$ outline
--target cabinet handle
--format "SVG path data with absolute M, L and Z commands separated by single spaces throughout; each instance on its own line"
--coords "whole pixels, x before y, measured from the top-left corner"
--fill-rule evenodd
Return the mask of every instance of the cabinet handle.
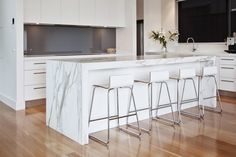
M 235 81 L 224 80 L 220 80 L 223 82 L 229 82 L 233 83 Z
M 232 12 L 235 12 L 236 10 L 236 8 L 231 9 Z
M 37 87 L 32 89 L 36 90 L 41 89 L 45 89 L 47 87 Z
M 46 74 L 46 72 L 35 72 L 37 73 L 32 73 L 36 75 L 39 74 Z
M 234 59 L 220 59 L 223 60 L 230 61 L 234 61 Z
M 221 67 L 221 69 L 233 69 L 235 68 L 227 67 Z
M 44 62 L 40 63 L 35 63 L 33 64 L 38 65 L 47 64 Z

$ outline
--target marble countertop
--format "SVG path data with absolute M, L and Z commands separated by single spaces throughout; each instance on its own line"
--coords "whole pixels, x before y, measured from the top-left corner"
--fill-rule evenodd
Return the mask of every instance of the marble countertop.
M 24 55 L 24 60 L 40 60 L 55 59 L 65 59 L 80 58 L 86 58 L 101 57 L 116 56 L 116 54 L 108 54 L 108 53 L 106 54 L 102 53 L 104 54 L 100 53 L 102 54 L 78 54 L 62 55 L 64 54 L 52 55 L 53 54 L 49 55 Z
M 199 56 L 206 55 L 210 56 L 225 57 L 236 57 L 236 53 L 229 53 L 222 51 L 216 51 L 212 52 L 208 51 L 197 51 L 195 52 L 181 52 L 181 54 L 195 55 Z M 147 52 L 144 54 L 149 55 L 153 55 L 161 53 L 159 52 Z M 178 52 L 169 52 L 172 53 L 180 53 Z
M 83 64 L 98 63 L 120 62 L 132 62 L 145 63 L 145 61 L 149 61 L 150 64 L 152 60 L 156 62 L 158 59 L 159 63 L 173 63 L 188 62 L 199 61 L 209 59 L 213 57 L 213 56 L 196 55 L 180 53 L 176 54 L 177 53 L 170 53 L 168 54 L 153 55 L 139 56 L 113 56 L 105 57 L 83 58 L 65 59 L 57 59 L 57 61 L 68 62 L 74 62 Z

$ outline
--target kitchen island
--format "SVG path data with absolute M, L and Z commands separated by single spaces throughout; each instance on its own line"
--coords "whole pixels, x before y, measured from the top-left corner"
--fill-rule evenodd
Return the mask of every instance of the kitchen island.
M 97 84 L 108 84 L 110 75 L 132 74 L 135 79 L 143 80 L 147 80 L 151 71 L 168 70 L 172 76 L 177 75 L 180 68 L 194 68 L 199 72 L 203 66 L 211 66 L 215 64 L 215 57 L 209 56 L 197 56 L 182 54 L 173 54 L 142 56 L 116 56 L 95 58 L 50 60 L 47 63 L 47 91 L 46 124 L 57 131 L 81 144 L 88 144 L 88 134 L 94 132 L 106 129 L 106 121 L 95 122 L 88 127 L 88 118 L 92 92 L 92 85 Z M 100 88 L 96 93 L 94 103 L 93 114 L 93 118 L 102 117 L 106 115 L 106 93 Z M 148 105 L 148 90 L 146 85 L 138 83 L 134 85 L 134 96 L 136 100 L 137 109 L 146 108 Z M 126 113 L 128 98 L 128 91 L 123 88 L 120 92 L 120 106 L 122 106 L 120 113 Z M 208 95 L 213 95 L 215 92 L 214 84 L 210 80 L 206 80 L 207 86 L 203 85 L 202 91 Z M 176 102 L 177 89 L 175 80 L 171 80 L 167 83 L 169 84 L 171 97 L 172 102 Z M 186 92 L 185 98 L 192 98 L 194 94 L 192 87 L 187 84 L 186 85 L 188 92 Z M 139 120 L 143 120 L 148 118 L 148 111 L 139 112 Z M 215 106 L 215 100 L 208 100 L 204 102 L 201 100 L 202 105 Z M 161 99 L 161 103 L 166 103 L 167 94 L 164 92 Z M 183 106 L 183 108 L 195 107 L 196 103 L 191 103 Z M 164 114 L 171 111 L 167 109 L 160 110 L 158 114 Z M 110 127 L 114 127 L 118 124 L 114 120 Z M 111 110 L 111 114 L 115 112 L 115 105 L 110 106 L 114 106 Z M 154 95 L 157 95 L 156 90 L 158 86 L 154 87 Z M 120 124 L 125 124 L 125 119 L 120 121 Z M 111 93 L 111 101 L 114 96 L 115 93 Z M 130 118 L 130 122 L 135 121 L 135 119 Z M 153 102 L 155 102 L 157 98 L 153 97 Z M 174 105 L 174 110 L 176 110 L 176 105 Z

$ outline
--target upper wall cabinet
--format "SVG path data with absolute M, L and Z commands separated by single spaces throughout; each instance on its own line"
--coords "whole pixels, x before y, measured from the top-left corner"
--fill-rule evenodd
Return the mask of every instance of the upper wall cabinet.
M 95 14 L 95 21 L 96 25 L 101 26 L 118 27 L 124 27 L 125 25 L 125 0 L 94 0 L 96 1 Z
M 79 12 L 80 8 L 78 7 L 80 7 L 79 0 L 61 0 L 61 23 L 65 24 L 76 25 L 79 23 Z
M 40 22 L 43 23 L 56 24 L 60 24 L 60 20 L 61 6 L 61 0 L 41 0 L 41 18 Z
M 126 15 L 125 17 L 126 12 L 125 5 L 126 7 L 125 2 L 125 0 L 109 0 L 112 2 L 110 6 L 111 7 L 112 17 L 111 21 L 114 26 L 125 27 L 125 21 Z
M 85 26 L 91 25 L 95 25 L 95 0 L 80 0 L 80 8 L 79 12 L 80 18 L 79 17 L 80 21 L 80 25 L 87 25 Z
M 41 4 L 41 0 L 24 0 L 24 22 L 27 23 L 39 23 L 40 21 L 40 12 Z
M 116 27 L 125 27 L 125 0 L 24 0 L 24 23 L 36 23 L 51 24 L 74 25 L 99 26 Z

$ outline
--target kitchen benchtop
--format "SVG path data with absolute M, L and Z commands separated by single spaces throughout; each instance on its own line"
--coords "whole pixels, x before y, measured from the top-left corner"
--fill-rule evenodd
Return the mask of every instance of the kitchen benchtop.
M 24 55 L 24 59 L 25 61 L 30 60 L 41 60 L 56 59 L 66 59 L 81 58 L 86 58 L 91 57 L 89 58 L 98 57 L 102 57 L 115 56 L 118 54 L 99 53 L 101 54 L 93 54 L 89 53 L 91 54 L 59 54 L 55 55 L 51 54 L 45 55 Z
M 157 65 L 170 64 L 178 64 L 196 62 L 206 61 L 211 60 L 215 60 L 215 56 L 196 56 L 189 54 L 177 54 L 171 53 L 173 54 L 150 55 L 144 56 L 119 56 L 92 58 L 85 58 L 67 59 L 63 59 L 49 60 L 49 62 L 72 63 L 77 63 L 85 65 L 89 67 L 89 69 L 92 68 L 96 68 L 94 69 L 101 67 L 109 68 L 114 67 L 118 68 L 118 67 L 139 66 Z
M 216 51 L 212 52 L 208 51 L 197 51 L 195 52 L 181 52 L 182 54 L 197 55 L 195 56 L 204 55 L 210 56 L 223 57 L 236 57 L 236 53 L 229 53 L 222 51 Z M 144 54 L 149 55 L 154 55 L 159 53 L 157 52 L 147 52 Z M 177 52 L 168 52 L 171 53 L 179 53 Z

